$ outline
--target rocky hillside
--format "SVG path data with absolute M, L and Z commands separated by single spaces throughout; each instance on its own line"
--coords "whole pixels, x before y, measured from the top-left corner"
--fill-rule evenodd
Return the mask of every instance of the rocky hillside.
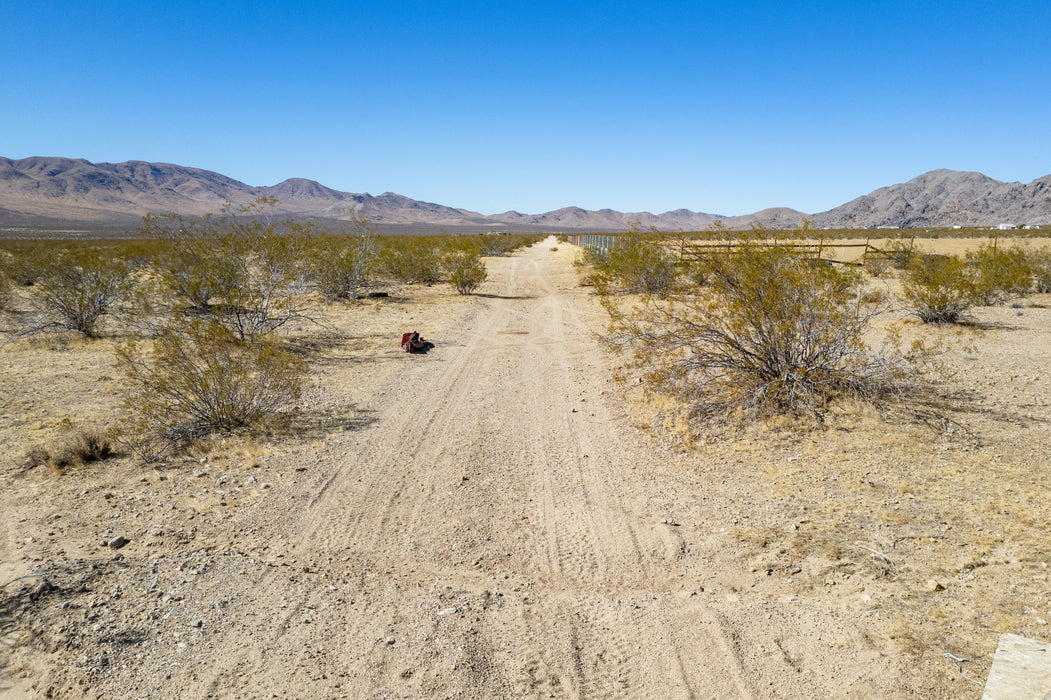
M 838 228 L 862 228 L 886 226 L 914 227 L 971 226 L 993 226 L 1003 223 L 1019 225 L 1051 224 L 1051 174 L 1026 185 L 1016 182 L 1004 183 L 976 172 L 963 172 L 948 170 L 934 170 L 904 183 L 882 188 L 831 210 L 812 216 L 817 225 Z

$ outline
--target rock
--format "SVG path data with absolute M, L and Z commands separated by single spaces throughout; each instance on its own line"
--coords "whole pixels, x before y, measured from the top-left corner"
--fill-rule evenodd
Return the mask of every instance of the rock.
M 107 546 L 111 549 L 116 550 L 126 546 L 130 541 L 122 535 L 118 535 L 108 541 Z
M 246 483 L 251 484 L 256 483 L 257 481 L 256 477 L 252 476 L 250 476 L 246 481 Z
M 30 597 L 34 599 L 39 596 L 54 590 L 55 587 L 46 579 L 42 579 L 31 591 Z
M 394 645 L 396 642 L 396 638 L 393 636 L 388 636 L 384 642 L 388 645 Z
M 928 580 L 926 584 L 926 588 L 928 591 L 935 592 L 945 590 L 945 586 L 933 578 Z
M 792 575 L 800 573 L 802 571 L 800 567 L 796 566 L 789 569 L 789 574 L 793 574 Z
M 200 628 L 204 625 L 203 624 L 202 620 L 197 619 L 199 620 L 195 620 L 191 621 L 190 626 L 194 628 Z

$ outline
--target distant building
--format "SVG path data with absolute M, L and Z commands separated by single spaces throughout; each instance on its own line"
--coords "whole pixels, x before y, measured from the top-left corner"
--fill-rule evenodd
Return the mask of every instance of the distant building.
M 999 230 L 1011 230 L 1016 229 L 1016 225 L 1012 223 L 1002 223 L 995 227 Z

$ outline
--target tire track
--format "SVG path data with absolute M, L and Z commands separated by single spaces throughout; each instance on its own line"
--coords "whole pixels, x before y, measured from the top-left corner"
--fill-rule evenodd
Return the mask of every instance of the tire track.
M 207 696 L 246 696 L 260 683 L 252 674 L 262 669 L 300 684 L 342 672 L 340 692 L 353 697 L 389 695 L 449 695 L 456 686 L 477 697 L 522 693 L 575 697 L 752 697 L 727 625 L 697 599 L 673 599 L 670 584 L 682 540 L 641 517 L 629 477 L 639 452 L 628 444 L 597 392 L 595 346 L 577 301 L 556 289 L 544 245 L 511 259 L 494 282 L 502 296 L 478 299 L 476 311 L 454 330 L 463 345 L 443 344 L 429 355 L 407 358 L 411 368 L 381 389 L 380 419 L 324 455 L 338 467 L 305 508 L 291 550 L 296 566 L 272 568 L 255 583 L 264 605 L 281 611 L 256 623 L 249 650 L 229 649 L 205 685 Z M 308 652 L 304 643 L 320 630 L 325 634 L 325 653 Z M 520 591 L 502 602 L 495 586 Z M 326 579 L 302 564 L 321 561 Z M 303 697 L 326 697 L 322 690 Z

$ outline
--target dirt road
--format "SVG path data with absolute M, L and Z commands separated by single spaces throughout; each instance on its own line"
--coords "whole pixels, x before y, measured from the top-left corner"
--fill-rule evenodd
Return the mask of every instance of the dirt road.
M 886 465 L 901 455 L 902 441 L 880 442 L 885 431 L 831 432 L 809 448 L 795 432 L 683 450 L 635 425 L 611 376 L 611 358 L 596 345 L 605 314 L 578 283 L 572 253 L 551 239 L 512 257 L 489 260 L 489 279 L 476 297 L 354 306 L 344 337 L 359 340 L 318 347 L 296 437 L 246 450 L 224 447 L 146 472 L 138 464 L 102 465 L 56 477 L 39 470 L 11 478 L 10 511 L 2 552 L 11 578 L 44 572 L 53 585 L 39 599 L 24 585 L 22 619 L 3 640 L 16 652 L 7 670 L 33 698 L 52 687 L 55 697 L 250 698 L 468 697 L 653 698 L 976 697 L 980 692 L 935 645 L 920 655 L 901 652 L 913 636 L 880 617 L 940 594 L 917 590 L 932 574 L 918 562 L 907 574 L 901 556 L 922 563 L 919 539 L 891 539 L 901 571 L 894 581 L 867 559 L 891 527 L 931 530 L 927 520 L 864 520 L 874 507 L 859 500 L 856 476 L 838 484 L 839 467 Z M 407 356 L 393 348 L 393 338 L 415 327 L 437 344 L 428 354 Z M 845 522 L 864 548 L 830 547 L 832 529 Z M 124 532 L 132 543 L 114 555 L 105 542 Z M 26 381 L 44 371 L 29 364 L 41 354 L 26 348 Z M 966 569 L 952 586 L 970 591 Z M 873 474 L 865 487 L 881 496 Z M 103 381 L 98 401 L 112 400 Z
M 303 509 L 286 548 L 291 565 L 268 568 L 263 576 L 243 582 L 246 594 L 222 616 L 240 622 L 239 631 L 224 633 L 206 669 L 191 680 L 200 697 L 278 694 L 301 697 L 554 695 L 576 697 L 729 697 L 753 694 L 718 616 L 679 580 L 685 545 L 675 526 L 639 512 L 648 508 L 634 476 L 643 461 L 603 399 L 609 375 L 600 371 L 587 300 L 571 288 L 573 271 L 553 258 L 548 246 L 538 246 L 490 271 L 496 283 L 463 325 L 447 330 L 432 353 L 414 358 L 412 367 L 377 392 L 379 420 L 321 455 L 339 467 Z

